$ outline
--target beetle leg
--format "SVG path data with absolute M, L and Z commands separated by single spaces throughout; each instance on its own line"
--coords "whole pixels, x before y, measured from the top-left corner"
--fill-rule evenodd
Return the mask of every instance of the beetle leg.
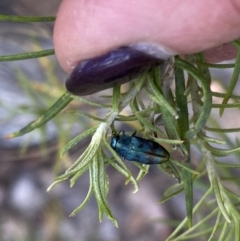
M 135 130 L 132 134 L 132 136 L 135 136 L 136 135 L 136 131 Z
M 120 130 L 118 134 L 119 136 L 122 132 L 123 135 L 125 135 L 125 131 L 124 130 Z

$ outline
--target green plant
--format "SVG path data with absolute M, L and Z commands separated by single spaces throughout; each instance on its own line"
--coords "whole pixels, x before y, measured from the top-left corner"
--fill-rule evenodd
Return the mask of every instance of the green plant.
M 232 94 L 239 76 L 240 66 L 240 41 L 234 41 L 233 45 L 238 49 L 238 53 L 235 64 L 231 65 L 211 64 L 206 63 L 202 54 L 187 56 L 185 60 L 177 57 L 165 67 L 151 70 L 136 81 L 129 83 L 127 91 L 121 92 L 119 87 L 115 87 L 112 96 L 105 96 L 103 103 L 99 104 L 81 97 L 76 97 L 67 92 L 50 108 L 38 119 L 19 131 L 7 136 L 11 138 L 23 135 L 43 125 L 59 113 L 74 99 L 92 106 L 109 110 L 107 115 L 101 118 L 79 111 L 71 111 L 72 114 L 86 117 L 98 123 L 74 138 L 62 149 L 61 157 L 77 143 L 88 136 L 92 136 L 91 142 L 83 153 L 66 171 L 63 175 L 58 176 L 53 184 L 49 187 L 48 191 L 55 185 L 69 178 L 71 187 L 84 172 L 89 171 L 90 185 L 84 202 L 70 214 L 74 215 L 84 207 L 92 195 L 95 195 L 99 210 L 99 219 L 102 220 L 103 214 L 107 215 L 117 227 L 117 222 L 107 202 L 107 195 L 109 188 L 109 182 L 106 167 L 110 164 L 126 178 L 126 183 L 132 182 L 135 193 L 138 189 L 138 181 L 146 175 L 149 167 L 137 164 L 139 175 L 135 178 L 118 155 L 112 150 L 107 139 L 108 131 L 116 132 L 114 125 L 116 121 L 123 122 L 127 121 L 137 123 L 138 127 L 137 131 L 147 138 L 151 138 L 160 143 L 166 143 L 176 146 L 182 154 L 184 163 L 171 159 L 169 163 L 180 165 L 182 184 L 176 184 L 165 192 L 164 197 L 160 202 L 166 201 L 184 190 L 186 199 L 187 216 L 176 228 L 167 240 L 192 240 L 198 238 L 205 240 L 240 240 L 239 189 L 238 178 L 230 169 L 240 167 L 239 160 L 235 163 L 222 162 L 220 158 L 233 154 L 239 156 L 240 147 L 238 141 L 232 143 L 225 134 L 229 131 L 239 132 L 239 128 L 232 129 L 210 128 L 206 125 L 208 123 L 218 124 L 210 114 L 213 108 L 219 108 L 220 117 L 226 108 L 238 108 L 240 97 Z M 210 87 L 212 80 L 209 70 L 210 67 L 215 68 L 234 68 L 232 78 L 225 94 L 218 93 L 211 91 Z M 190 152 L 190 145 L 196 145 L 201 152 L 202 157 L 200 162 L 195 165 L 192 161 L 193 157 Z M 202 185 L 203 194 L 201 199 L 194 206 L 193 199 L 193 191 L 194 185 Z M 155 117 L 161 112 L 165 132 L 155 125 Z M 207 136 L 210 131 L 221 132 L 221 140 Z M 120 115 L 122 111 L 126 106 L 130 107 L 132 114 L 127 116 Z M 212 104 L 212 97 L 223 98 L 222 104 Z M 232 149 L 220 149 L 217 145 L 222 145 L 227 142 Z M 225 185 L 226 180 L 237 188 L 232 189 Z M 175 79 L 175 89 L 171 86 L 174 75 Z M 163 165 L 163 170 L 168 171 L 168 167 Z M 111 153 L 112 157 L 106 154 L 106 150 Z M 14 60 L 14 55 L 6 60 Z M 204 181 L 207 176 L 210 182 Z M 191 106 L 193 113 L 189 114 Z M 230 99 L 234 102 L 227 104 Z M 190 167 L 196 169 L 196 171 L 191 170 Z

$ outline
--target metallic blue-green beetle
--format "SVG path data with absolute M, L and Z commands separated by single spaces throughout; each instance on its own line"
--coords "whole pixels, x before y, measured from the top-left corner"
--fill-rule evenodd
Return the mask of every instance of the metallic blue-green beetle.
M 127 136 L 123 130 L 121 135 L 121 131 L 116 135 L 112 137 L 111 144 L 110 143 L 111 146 L 118 154 L 120 156 L 124 159 L 126 159 L 129 161 L 134 161 L 145 164 L 149 165 L 156 164 L 160 164 L 168 161 L 170 156 L 167 150 L 159 144 L 156 142 L 139 137 L 135 136 L 135 131 L 132 136 Z

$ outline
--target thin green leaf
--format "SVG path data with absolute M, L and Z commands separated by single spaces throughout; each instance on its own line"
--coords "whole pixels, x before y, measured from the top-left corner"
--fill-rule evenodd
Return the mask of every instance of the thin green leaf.
M 206 149 L 210 151 L 213 155 L 226 156 L 231 154 L 235 154 L 239 152 L 240 152 L 240 147 L 231 149 L 225 149 L 215 148 L 210 145 L 206 143 L 205 145 Z
M 165 196 L 165 192 L 164 195 L 164 197 L 159 200 L 158 199 L 158 203 L 162 203 L 161 204 L 173 198 L 183 191 L 185 189 L 183 187 L 171 193 L 168 192 Z
M 216 165 L 226 168 L 237 168 L 235 169 L 240 168 L 240 164 L 235 164 L 227 163 L 223 163 L 215 161 Z
M 188 221 L 187 217 L 182 220 L 182 221 L 178 226 L 171 234 L 166 241 L 172 241 L 170 240 L 174 241 L 173 240 L 175 241 L 175 238 L 180 236 L 178 234 L 187 222 Z M 211 186 L 204 194 L 200 200 L 198 202 L 193 209 L 193 214 L 198 211 L 201 206 L 204 201 L 205 203 L 206 198 L 211 194 L 213 189 L 212 188 Z M 219 209 L 217 208 L 216 208 L 215 211 Z
M 106 187 L 102 186 L 104 182 L 104 177 L 103 177 L 99 174 L 103 172 L 101 171 L 104 171 L 99 169 L 103 166 L 100 165 L 99 167 L 99 163 L 96 157 L 95 157 L 92 162 L 91 165 L 90 170 L 92 174 L 91 177 L 92 177 L 93 189 L 95 194 L 96 200 L 98 204 L 100 210 L 99 211 L 99 216 L 100 222 L 102 221 L 102 217 L 101 213 L 105 213 L 107 216 L 113 223 L 117 228 L 118 224 L 116 219 L 113 215 L 108 205 L 105 194 L 105 191 L 103 191 L 105 188 Z
M 198 134 L 199 139 L 200 138 L 205 142 L 210 142 L 218 144 L 226 144 L 226 142 L 221 140 L 218 140 L 218 139 L 206 136 L 204 133 L 200 132 Z
M 36 120 L 32 122 L 22 129 L 18 131 L 8 135 L 5 137 L 8 139 L 24 135 L 43 125 L 53 118 L 69 104 L 72 100 L 72 99 L 71 95 L 67 92 L 65 92 L 53 105 L 53 106 L 48 109 L 41 117 Z
M 111 105 L 107 105 L 95 102 L 89 100 L 79 96 L 71 95 L 73 99 L 78 101 L 82 103 L 88 104 L 89 105 L 98 107 L 103 108 L 111 108 Z
M 72 217 L 76 215 L 76 213 L 77 213 L 86 206 L 86 205 L 90 199 L 92 195 L 93 191 L 92 183 L 91 182 L 91 177 L 90 180 L 89 189 L 87 194 L 84 200 L 81 204 L 82 205 L 80 205 L 74 210 L 72 212 L 69 216 Z
M 226 133 L 235 132 L 240 132 L 240 128 L 227 128 L 229 129 L 225 128 L 220 128 L 222 129 L 218 128 L 213 128 L 205 126 L 205 130 L 207 130 L 213 132 L 223 133 L 228 132 Z
M 223 98 L 225 97 L 226 93 L 220 93 L 212 91 L 212 96 L 216 97 Z M 236 95 L 234 95 L 232 94 L 230 98 L 236 100 L 240 100 L 240 96 Z
M 227 229 L 229 229 L 229 224 L 225 222 L 223 225 L 223 226 L 221 230 L 220 237 L 219 235 L 218 241 L 225 241 L 225 237 L 227 232 Z
M 196 224 L 190 228 L 174 239 L 174 241 L 183 240 L 185 240 L 185 237 L 189 234 L 194 231 L 204 223 L 211 219 L 217 212 L 218 210 L 218 208 L 213 209 L 215 210 L 211 210 L 211 212 L 206 216 L 202 219 Z
M 171 144 L 174 145 L 181 144 L 185 141 L 181 140 L 172 140 L 159 138 L 151 137 L 151 139 L 160 144 L 163 143 Z
M 176 120 L 178 117 L 178 115 L 176 111 L 164 98 L 162 94 L 158 89 L 154 82 L 154 80 L 150 78 L 148 82 L 148 83 L 151 88 L 152 93 L 151 94 L 148 90 L 147 93 L 151 99 L 159 105 L 164 107 Z
M 30 16 L 32 17 L 28 16 L 22 16 L 6 15 L 0 14 L 0 21 L 7 22 L 51 22 L 55 21 L 56 17 L 52 16 L 40 17 Z
M 235 213 L 233 213 L 234 224 L 236 225 L 234 225 L 235 231 L 235 241 L 239 241 L 240 239 L 240 224 L 239 217 L 237 217 L 236 218 Z
M 152 125 L 153 124 L 141 116 L 138 112 L 137 107 L 136 109 L 137 102 L 136 104 L 136 99 L 133 99 L 130 104 L 130 106 L 133 112 L 136 116 L 139 121 L 140 122 L 144 125 L 143 126 L 147 127 L 157 133 L 161 135 L 162 135 L 162 131 L 158 128 Z
M 101 118 L 96 117 L 92 115 L 81 111 L 75 110 L 66 110 L 65 113 L 68 113 L 73 114 L 79 116 L 85 117 L 92 120 L 100 122 L 104 122 L 105 120 Z
M 176 95 L 176 100 L 177 106 L 180 110 L 179 115 L 179 119 L 177 120 L 178 124 L 179 135 L 179 139 L 185 139 L 185 135 L 189 130 L 188 109 L 187 102 L 187 98 L 184 94 L 186 90 L 185 84 L 185 80 L 183 70 L 177 67 L 175 67 L 175 83 L 176 87 L 175 91 Z M 192 225 L 192 220 L 193 198 L 193 194 L 192 177 L 191 172 L 190 172 L 184 168 L 182 170 L 182 179 L 185 191 L 186 208 L 188 220 L 188 226 L 191 227 Z M 189 165 L 190 161 L 190 144 L 189 140 L 185 140 L 185 141 L 182 146 L 185 148 L 187 155 L 188 153 L 186 165 Z
M 221 211 L 223 215 L 227 221 L 228 222 L 229 222 L 230 224 L 231 220 L 229 216 L 229 214 L 226 209 L 224 204 L 224 200 L 221 194 L 221 191 L 219 185 L 219 181 L 215 178 L 213 177 L 211 181 L 214 191 L 218 204 L 219 208 Z
M 212 108 L 220 108 L 224 109 L 227 108 L 239 108 L 240 107 L 240 103 L 231 103 L 225 104 L 221 103 L 223 104 L 212 104 Z
M 70 187 L 72 187 L 76 184 L 75 183 L 81 176 L 82 175 L 89 169 L 89 165 L 86 164 L 87 165 L 84 165 L 75 172 L 75 176 L 74 174 L 70 180 Z M 91 162 L 87 163 L 89 164 Z
M 185 164 L 180 162 L 173 159 L 171 159 L 171 163 L 172 162 L 177 165 L 189 172 L 196 175 L 199 175 L 200 173 L 194 170 L 193 170 Z
M 194 128 L 188 130 L 186 134 L 185 133 L 185 138 L 189 139 L 193 137 L 203 128 L 207 121 L 209 117 L 211 110 L 212 100 L 212 96 L 210 88 L 210 83 L 208 83 L 204 77 L 201 72 L 192 65 L 186 61 L 183 60 L 179 58 L 176 58 L 176 66 L 181 69 L 185 70 L 195 78 L 201 82 L 201 85 L 203 90 L 204 98 L 204 102 L 201 113 L 195 123 Z
M 50 50 L 45 50 L 41 51 L 31 52 L 19 54 L 12 55 L 0 56 L 0 62 L 14 61 L 21 60 L 32 59 L 54 55 L 55 53 L 54 49 L 48 49 Z
M 217 218 L 215 222 L 215 224 L 213 228 L 210 236 L 208 240 L 209 241 L 214 241 L 215 239 L 215 235 L 220 225 L 220 221 L 222 216 L 221 212 L 218 212 Z
M 231 96 L 238 81 L 238 80 L 240 73 L 240 45 L 239 41 L 234 41 L 233 44 L 238 50 L 237 55 L 235 61 L 235 65 L 231 79 L 225 96 L 222 102 L 222 104 L 226 104 L 231 97 Z M 221 108 L 219 111 L 220 116 L 222 116 L 224 111 L 224 108 Z
M 112 110 L 118 112 L 119 112 L 119 107 L 120 91 L 120 87 L 119 85 L 115 85 L 113 89 L 113 93 L 112 106 Z
M 93 127 L 87 130 L 79 135 L 75 137 L 69 142 L 68 142 L 62 150 L 60 154 L 61 157 L 63 157 L 65 153 L 80 141 L 88 136 L 92 134 L 96 131 L 97 127 L 96 125 L 95 127 Z
M 231 64 L 215 64 L 203 62 L 196 62 L 197 64 L 205 67 L 211 68 L 224 69 L 229 68 L 233 68 L 235 67 L 235 63 Z
M 191 240 L 189 241 L 195 240 L 195 239 L 200 237 L 204 240 L 205 240 L 204 237 L 204 236 L 206 237 L 210 232 L 211 234 L 212 228 L 212 227 L 204 229 L 203 230 L 203 231 L 196 232 L 192 234 L 188 235 L 186 235 L 180 240 Z

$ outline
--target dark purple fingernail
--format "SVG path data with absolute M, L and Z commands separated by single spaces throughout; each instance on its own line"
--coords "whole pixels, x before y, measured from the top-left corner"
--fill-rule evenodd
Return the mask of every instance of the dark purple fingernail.
M 133 48 L 129 47 L 121 47 L 102 55 L 91 59 L 80 61 L 66 81 L 66 89 L 70 92 L 76 95 L 83 96 L 92 94 L 112 87 L 115 85 L 120 85 L 124 83 L 128 82 L 134 79 L 144 72 L 148 67 L 160 65 L 164 60 L 160 59 L 148 54 Z

